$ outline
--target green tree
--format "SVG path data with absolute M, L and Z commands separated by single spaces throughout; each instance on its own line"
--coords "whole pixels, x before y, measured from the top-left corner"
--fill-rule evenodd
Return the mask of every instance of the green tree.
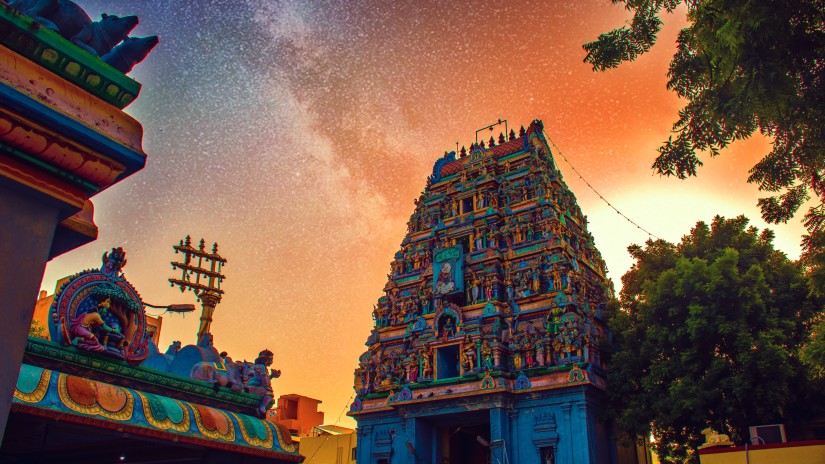
M 669 66 L 667 88 L 688 101 L 673 127 L 675 134 L 661 146 L 652 167 L 660 174 L 682 178 L 695 175 L 701 164 L 696 152 L 709 152 L 712 157 L 733 141 L 750 137 L 756 130 L 773 139 L 773 149 L 750 170 L 749 182 L 758 184 L 760 190 L 774 194 L 758 201 L 764 219 L 772 223 L 787 222 L 812 194 L 818 202 L 805 215 L 805 224 L 810 232 L 825 230 L 825 101 L 825 4 L 820 0 L 611 0 L 634 13 L 630 24 L 599 36 L 597 40 L 583 45 L 587 53 L 585 60 L 600 72 L 635 59 L 653 46 L 662 23 L 659 15 L 662 11 L 671 12 L 683 2 L 686 8 L 689 26 L 679 32 L 677 50 Z
M 30 324 L 29 336 L 41 338 L 46 338 L 46 327 L 37 320 L 33 318 L 31 325 Z
M 729 219 L 717 216 L 710 226 L 700 221 L 677 245 L 662 240 L 648 241 L 644 247 L 633 245 L 628 248 L 636 263 L 622 278 L 621 307 L 609 313 L 613 352 L 609 356 L 609 393 L 619 426 L 633 436 L 647 436 L 651 431 L 657 441 L 655 448 L 660 457 L 667 462 L 696 462 L 694 449 L 704 441 L 699 431 L 710 426 L 741 444 L 747 440 L 747 426 L 771 423 L 792 423 L 806 413 L 815 413 L 812 407 L 800 408 L 794 401 L 811 396 L 798 349 L 808 338 L 811 323 L 821 311 L 822 303 L 809 291 L 803 266 L 773 248 L 773 232 L 750 227 L 745 216 Z

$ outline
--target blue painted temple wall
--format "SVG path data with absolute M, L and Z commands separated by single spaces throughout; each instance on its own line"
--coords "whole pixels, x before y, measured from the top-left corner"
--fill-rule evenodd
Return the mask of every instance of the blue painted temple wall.
M 489 422 L 489 446 L 492 463 L 542 464 L 540 452 L 543 447 L 553 449 L 554 464 L 592 463 L 596 464 L 617 462 L 609 431 L 598 415 L 601 393 L 588 386 L 541 393 L 516 395 L 504 394 L 473 403 L 456 400 L 443 400 L 434 405 L 429 405 L 418 408 L 412 405 L 403 410 L 383 412 L 358 417 L 358 441 L 356 463 L 379 464 L 384 458 L 390 463 L 445 463 L 444 447 L 439 435 L 441 424 L 453 424 L 469 411 L 481 412 Z

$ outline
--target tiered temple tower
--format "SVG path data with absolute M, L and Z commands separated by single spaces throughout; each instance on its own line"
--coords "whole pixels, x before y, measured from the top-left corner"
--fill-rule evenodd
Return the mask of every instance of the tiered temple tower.
M 391 462 L 598 463 L 615 461 L 606 426 L 596 414 L 606 383 L 597 341 L 607 335 L 602 312 L 613 287 L 605 277 L 605 265 L 586 228 L 587 222 L 555 164 L 539 120 L 526 128 L 483 141 L 437 160 L 408 224 L 408 232 L 394 258 L 384 293 L 373 310 L 375 325 L 355 374 L 356 398 L 349 413 L 358 421 L 357 463 Z

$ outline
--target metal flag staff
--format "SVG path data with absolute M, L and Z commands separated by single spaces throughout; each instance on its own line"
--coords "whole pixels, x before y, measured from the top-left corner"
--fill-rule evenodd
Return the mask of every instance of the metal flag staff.
M 181 292 L 189 290 L 195 293 L 202 305 L 202 312 L 197 337 L 199 345 L 203 336 L 210 333 L 210 327 L 212 320 L 212 315 L 224 292 L 220 287 L 222 280 L 226 278 L 221 272 L 222 267 L 228 261 L 217 253 L 218 245 L 214 243 L 210 252 L 205 249 L 205 240 L 201 240 L 198 248 L 191 247 L 191 236 L 186 236 L 185 240 L 181 240 L 179 244 L 173 246 L 175 253 L 182 253 L 184 257 L 183 262 L 171 262 L 173 270 L 181 269 L 182 274 L 180 279 L 169 278 L 171 286 L 179 285 Z

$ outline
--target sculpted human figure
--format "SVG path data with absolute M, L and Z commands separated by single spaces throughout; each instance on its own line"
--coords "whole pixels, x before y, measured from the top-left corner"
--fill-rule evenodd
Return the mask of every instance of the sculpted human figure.
M 493 296 L 493 277 L 488 275 L 485 284 L 485 298 L 488 302 L 492 300 Z
M 101 352 L 106 351 L 106 347 L 101 343 L 96 334 L 102 332 L 107 334 L 115 331 L 105 323 L 98 312 L 107 305 L 108 299 L 91 308 L 88 312 L 75 318 L 70 324 L 69 333 L 75 345 L 81 349 L 94 352 Z
M 420 369 L 418 357 L 414 353 L 410 360 L 410 364 L 408 372 L 408 379 L 411 384 L 417 382 L 419 374 L 419 369 Z
M 522 357 L 519 345 L 516 343 L 514 343 L 513 348 L 514 349 L 513 356 L 513 360 L 514 368 L 517 372 L 518 371 L 522 369 Z
M 456 331 L 456 326 L 453 318 L 448 316 L 447 315 L 443 330 L 443 337 L 449 337 L 454 336 Z
M 545 365 L 545 360 L 544 351 L 541 339 L 536 335 L 535 346 L 535 356 L 537 365 L 540 367 Z
M 554 264 L 552 274 L 553 272 L 553 290 L 561 290 L 562 288 L 562 283 L 561 272 L 559 266 L 556 264 Z
M 525 338 L 523 348 L 524 346 L 525 357 L 525 361 L 528 368 L 534 367 L 535 361 L 534 355 L 533 344 L 531 339 L 528 334 Z
M 441 294 L 446 294 L 452 292 L 455 287 L 452 274 L 452 267 L 449 262 L 445 262 L 442 266 L 439 272 L 436 285 L 436 293 Z
M 472 279 L 471 297 L 473 304 L 478 303 L 480 294 L 480 286 L 481 282 L 477 274 L 473 274 Z
M 468 357 L 464 351 L 462 351 L 460 355 L 461 366 L 463 371 L 468 373 L 471 369 Z
M 250 367 L 249 363 L 245 363 L 245 391 L 262 397 L 262 400 L 258 408 L 257 412 L 260 417 L 264 417 L 268 406 L 273 398 L 273 390 L 271 386 L 271 379 L 280 377 L 280 370 L 269 370 L 274 358 L 273 353 L 268 350 L 263 350 L 259 354 L 254 363 Z
M 425 378 L 432 378 L 432 370 L 429 353 L 425 352 L 422 357 L 422 376 Z
M 463 355 L 466 358 L 467 366 L 465 370 L 473 371 L 475 368 L 475 347 L 470 341 L 468 337 L 465 341 L 465 347 Z
M 481 347 L 481 353 L 483 364 L 484 369 L 489 371 L 493 369 L 493 362 L 492 351 L 487 340 L 484 341 Z

